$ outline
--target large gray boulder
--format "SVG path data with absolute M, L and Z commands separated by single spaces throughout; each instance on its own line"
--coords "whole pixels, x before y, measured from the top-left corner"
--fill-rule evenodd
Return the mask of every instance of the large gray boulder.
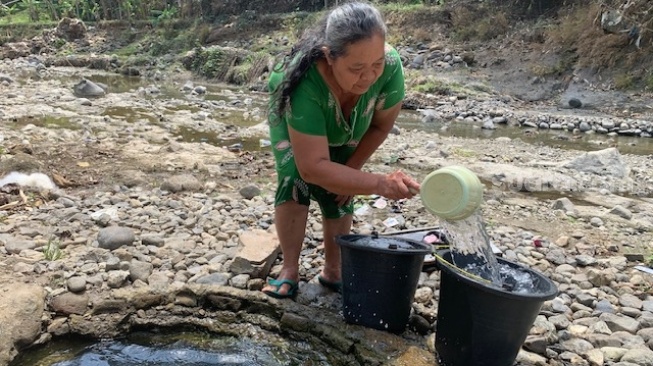
M 623 160 L 619 152 L 616 148 L 609 148 L 604 150 L 589 152 L 584 154 L 564 164 L 563 167 L 581 172 L 605 176 L 609 176 L 617 178 L 625 178 L 629 176 L 630 170 L 626 163 Z
M 100 97 L 106 95 L 106 86 L 102 84 L 93 82 L 87 79 L 83 79 L 73 87 L 73 91 L 75 95 L 79 97 L 90 98 Z

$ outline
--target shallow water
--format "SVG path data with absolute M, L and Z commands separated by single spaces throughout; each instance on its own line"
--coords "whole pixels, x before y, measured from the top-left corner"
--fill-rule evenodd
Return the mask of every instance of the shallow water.
M 594 151 L 604 149 L 610 146 L 617 146 L 621 154 L 630 154 L 647 155 L 653 151 L 653 138 L 646 138 L 623 136 L 613 137 L 597 134 L 585 134 L 572 138 L 572 134 L 566 131 L 530 129 L 498 125 L 496 130 L 480 129 L 480 123 L 470 123 L 455 121 L 436 121 L 432 123 L 423 123 L 421 113 L 403 109 L 397 120 L 397 126 L 402 129 L 422 131 L 439 134 L 441 136 L 453 136 L 465 138 L 492 139 L 500 137 L 518 138 L 533 144 L 585 151 Z M 108 85 L 110 93 L 119 93 L 130 92 L 156 84 L 159 90 L 152 98 L 161 99 L 176 100 L 187 104 L 189 98 L 194 101 L 219 102 L 234 108 L 250 111 L 256 109 L 264 112 L 267 107 L 267 99 L 264 93 L 249 92 L 244 89 L 222 84 L 203 84 L 207 89 L 206 94 L 197 96 L 189 97 L 188 93 L 181 90 L 182 86 L 168 82 L 153 82 L 144 78 L 107 74 L 95 74 L 86 77 L 91 80 Z M 234 112 L 224 116 L 214 116 L 218 121 L 242 127 L 249 127 L 262 121 L 258 119 L 244 116 L 242 112 Z M 63 78 L 62 81 L 72 85 L 81 78 Z M 120 117 L 124 113 L 108 111 L 104 114 Z
M 498 263 L 497 268 L 499 273 L 500 283 L 500 287 L 504 290 L 520 294 L 533 294 L 538 292 L 535 281 L 529 272 L 523 271 L 503 263 Z M 471 263 L 461 268 L 466 272 L 476 276 L 486 278 L 488 269 L 487 265 L 480 265 L 477 263 Z
M 210 366 L 217 365 L 252 366 L 293 365 L 328 365 L 328 357 L 312 349 L 307 343 L 297 342 L 273 345 L 246 339 L 195 333 L 159 334 L 147 332 L 130 334 L 125 340 L 114 340 L 91 343 L 87 340 L 74 339 L 53 341 L 43 348 L 23 353 L 9 366 Z
M 363 237 L 355 241 L 356 246 L 365 247 L 379 249 L 408 250 L 421 249 L 421 248 L 411 243 L 406 241 L 393 238 L 381 237 L 376 238 L 374 237 Z

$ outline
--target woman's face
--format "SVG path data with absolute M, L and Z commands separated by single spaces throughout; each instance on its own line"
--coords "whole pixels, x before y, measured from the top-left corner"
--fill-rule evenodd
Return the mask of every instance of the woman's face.
M 336 81 L 344 93 L 350 93 L 359 95 L 365 93 L 374 82 L 380 77 L 383 72 L 385 64 L 385 40 L 383 36 L 375 33 L 372 37 L 358 41 L 347 46 L 344 55 L 336 58 L 327 57 L 327 61 L 331 68 Z M 328 56 L 328 50 L 324 51 Z

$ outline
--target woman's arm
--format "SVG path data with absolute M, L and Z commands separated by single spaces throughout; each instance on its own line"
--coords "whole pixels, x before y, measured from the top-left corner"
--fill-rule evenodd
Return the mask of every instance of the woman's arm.
M 341 164 L 330 161 L 327 138 L 323 136 L 314 136 L 299 132 L 288 126 L 289 133 L 296 165 L 302 178 L 307 182 L 317 185 L 333 193 L 341 195 L 363 195 L 378 194 L 390 199 L 400 199 L 414 196 L 408 188 L 419 189 L 419 184 L 402 172 L 397 172 L 387 175 L 369 173 Z
M 385 140 L 392 129 L 402 107 L 402 103 L 400 102 L 394 106 L 384 110 L 379 110 L 375 111 L 369 128 L 362 138 L 354 152 L 347 162 L 347 166 L 360 170 L 371 156 Z

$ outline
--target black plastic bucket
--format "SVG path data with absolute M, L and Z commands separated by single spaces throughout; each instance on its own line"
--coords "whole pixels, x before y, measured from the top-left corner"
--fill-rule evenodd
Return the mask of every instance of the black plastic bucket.
M 451 254 L 449 250 L 438 252 L 442 259 L 438 258 L 437 263 L 441 271 L 441 280 L 436 329 L 435 347 L 440 366 L 512 366 L 517 355 L 527 336 L 544 301 L 552 299 L 557 295 L 558 291 L 554 282 L 538 272 L 498 257 L 498 262 L 520 271 L 527 272 L 533 280 L 534 289 L 533 293 L 515 293 L 495 287 L 488 283 L 476 280 L 451 265 Z
M 344 235 L 336 237 L 336 242 L 341 246 L 343 316 L 348 323 L 357 324 L 376 329 L 397 333 L 403 332 L 408 322 L 412 303 L 421 271 L 425 255 L 431 253 L 431 246 L 417 241 L 399 238 L 361 235 Z

